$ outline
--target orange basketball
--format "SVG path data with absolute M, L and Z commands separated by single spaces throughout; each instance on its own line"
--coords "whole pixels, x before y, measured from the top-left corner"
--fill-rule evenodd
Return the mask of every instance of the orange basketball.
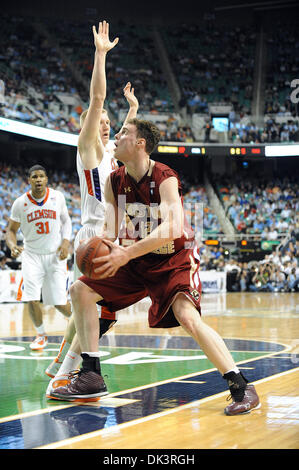
M 110 249 L 105 243 L 101 237 L 95 236 L 83 242 L 79 245 L 76 251 L 76 262 L 78 267 L 82 274 L 92 279 L 97 279 L 98 274 L 94 272 L 94 269 L 98 267 L 100 263 L 95 264 L 91 262 L 95 258 L 108 255 L 110 253 Z

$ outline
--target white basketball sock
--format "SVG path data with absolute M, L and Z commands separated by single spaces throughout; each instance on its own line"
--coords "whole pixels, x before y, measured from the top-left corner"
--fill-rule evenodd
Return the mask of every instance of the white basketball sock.
M 56 375 L 56 376 L 61 375 L 65 375 L 74 370 L 78 369 L 80 365 L 82 359 L 81 356 L 76 353 L 72 351 L 68 351 Z
M 100 358 L 100 352 L 82 352 L 82 354 L 86 354 L 90 357 L 96 357 Z
M 227 374 L 231 372 L 233 372 L 237 374 L 240 373 L 239 369 L 236 367 L 226 372 L 225 374 Z
M 43 322 L 39 327 L 35 327 L 38 334 L 41 335 L 45 335 L 45 330 Z

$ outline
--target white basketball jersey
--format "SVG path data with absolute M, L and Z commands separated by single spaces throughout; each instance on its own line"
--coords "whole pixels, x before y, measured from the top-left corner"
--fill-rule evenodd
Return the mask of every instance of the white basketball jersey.
M 118 167 L 116 159 L 113 157 L 112 152 L 106 149 L 104 152 L 101 163 L 95 168 L 89 170 L 85 170 L 78 150 L 77 153 L 77 170 L 79 177 L 81 196 L 81 225 L 90 224 L 104 224 L 105 206 L 104 189 L 106 180 L 112 171 Z
M 20 229 L 24 237 L 24 249 L 39 254 L 48 254 L 56 252 L 62 241 L 61 227 L 62 227 L 61 217 L 67 210 L 66 204 L 64 196 L 61 192 L 47 187 L 45 197 L 41 202 L 37 202 L 31 195 L 29 191 L 15 200 L 12 206 L 11 215 L 11 219 L 20 223 Z

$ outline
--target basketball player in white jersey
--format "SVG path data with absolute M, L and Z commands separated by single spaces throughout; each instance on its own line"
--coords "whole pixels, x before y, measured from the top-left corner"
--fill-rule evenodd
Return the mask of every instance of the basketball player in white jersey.
M 48 178 L 45 168 L 40 165 L 35 165 L 29 169 L 29 182 L 32 189 L 16 199 L 12 206 L 6 237 L 6 242 L 11 251 L 12 257 L 18 257 L 22 252 L 22 279 L 18 294 L 17 300 L 28 302 L 30 315 L 37 332 L 37 337 L 30 345 L 32 350 L 44 349 L 48 342 L 43 323 L 43 311 L 40 304 L 41 295 L 43 304 L 55 306 L 66 317 L 71 317 L 71 309 L 67 299 L 68 289 L 67 259 L 72 228 L 64 196 L 61 192 L 48 187 Z M 17 245 L 16 234 L 20 228 L 24 238 L 24 246 Z
M 107 177 L 117 166 L 117 161 L 112 154 L 114 145 L 109 143 L 110 129 L 110 120 L 107 112 L 103 107 L 106 96 L 106 84 L 105 61 L 107 52 L 117 44 L 118 38 L 110 43 L 109 36 L 109 24 L 104 21 L 99 23 L 99 30 L 93 27 L 94 42 L 96 47 L 95 57 L 90 89 L 90 104 L 88 109 L 81 114 L 80 119 L 81 130 L 78 141 L 77 161 L 76 161 L 80 184 L 81 194 L 81 222 L 82 226 L 76 236 L 74 244 L 74 253 L 82 240 L 101 234 L 104 219 L 105 209 L 104 188 Z M 46 370 L 46 374 L 52 377 L 46 392 L 46 397 L 51 397 L 51 389 L 64 383 L 70 371 L 78 368 L 82 359 L 80 347 L 75 330 L 73 318 L 71 319 L 60 347 L 58 355 Z M 99 306 L 100 328 L 101 336 L 116 322 L 116 313 Z M 130 107 L 125 122 L 129 119 L 136 117 L 139 104 L 129 81 L 123 90 Z M 74 261 L 74 281 L 82 275 Z

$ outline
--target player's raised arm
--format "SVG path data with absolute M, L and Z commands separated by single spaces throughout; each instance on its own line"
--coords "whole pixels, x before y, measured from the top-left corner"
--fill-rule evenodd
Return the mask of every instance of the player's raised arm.
M 104 103 L 106 96 L 106 73 L 105 69 L 107 52 L 113 48 L 119 42 L 117 37 L 111 42 L 109 38 L 109 23 L 104 21 L 99 23 L 98 33 L 94 25 L 93 28 L 94 43 L 96 48 L 90 88 L 90 104 L 88 110 L 78 141 L 78 147 L 83 162 L 86 168 L 94 168 L 97 154 L 100 146 L 103 154 L 104 148 L 100 138 L 99 140 L 99 127 Z
M 134 89 L 131 84 L 129 81 L 123 89 L 124 95 L 129 105 L 129 110 L 123 125 L 124 126 L 128 120 L 136 118 L 139 107 L 139 103 L 137 98 L 135 95 Z

